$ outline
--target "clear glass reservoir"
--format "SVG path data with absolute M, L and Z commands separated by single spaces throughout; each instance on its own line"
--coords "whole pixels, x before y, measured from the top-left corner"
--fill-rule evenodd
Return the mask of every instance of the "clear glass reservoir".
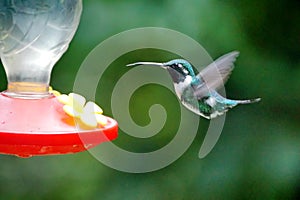
M 79 23 L 82 9 L 82 0 L 0 0 L 0 56 L 7 75 L 8 85 L 6 94 L 15 97 L 36 98 L 48 96 L 48 88 L 50 80 L 50 76 L 53 66 L 67 49 L 70 42 L 74 35 Z

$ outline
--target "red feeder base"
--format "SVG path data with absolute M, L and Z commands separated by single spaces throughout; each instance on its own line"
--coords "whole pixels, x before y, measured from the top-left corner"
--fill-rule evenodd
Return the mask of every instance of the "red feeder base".
M 100 127 L 93 129 L 83 129 L 77 126 L 73 118 L 69 117 L 62 109 L 63 105 L 59 103 L 56 97 L 52 96 L 48 98 L 40 99 L 27 99 L 11 98 L 2 93 L 0 95 L 0 153 L 5 154 L 10 154 L 22 157 L 29 157 L 39 155 L 44 155 L 63 154 L 80 152 L 96 146 L 103 142 L 110 141 L 118 137 L 118 126 L 116 121 L 111 118 L 107 117 L 109 123 L 104 127 Z

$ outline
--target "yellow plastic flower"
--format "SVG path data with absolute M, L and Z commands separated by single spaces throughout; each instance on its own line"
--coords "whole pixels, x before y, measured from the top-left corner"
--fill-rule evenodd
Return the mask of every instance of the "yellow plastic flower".
M 49 88 L 49 92 L 53 94 L 54 96 L 58 96 L 62 94 L 61 93 L 55 90 L 53 90 L 53 89 L 50 85 Z
M 95 103 L 89 100 L 86 104 L 86 99 L 82 96 L 78 94 L 74 93 L 70 93 L 69 95 L 64 94 L 60 94 L 60 93 L 54 90 L 49 88 L 50 92 L 55 95 L 60 103 L 64 104 L 63 109 L 65 113 L 72 117 L 80 119 L 81 122 L 86 126 L 91 128 L 95 128 L 99 125 L 103 127 L 107 124 L 107 118 L 103 115 L 103 110 Z

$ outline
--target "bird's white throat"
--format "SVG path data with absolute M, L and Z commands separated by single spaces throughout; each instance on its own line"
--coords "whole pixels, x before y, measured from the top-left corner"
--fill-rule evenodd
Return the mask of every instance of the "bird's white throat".
M 175 91 L 178 97 L 181 97 L 181 95 L 186 88 L 190 86 L 192 81 L 192 77 L 188 75 L 184 80 L 185 81 L 182 81 L 178 83 L 174 83 L 174 85 Z

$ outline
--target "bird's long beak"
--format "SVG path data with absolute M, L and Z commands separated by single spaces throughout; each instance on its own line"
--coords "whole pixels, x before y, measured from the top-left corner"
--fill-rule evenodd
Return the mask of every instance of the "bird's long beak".
M 151 62 L 137 62 L 135 63 L 134 63 L 126 65 L 127 66 L 129 67 L 134 66 L 142 65 L 153 66 L 159 66 L 165 68 L 166 67 L 163 63 Z

